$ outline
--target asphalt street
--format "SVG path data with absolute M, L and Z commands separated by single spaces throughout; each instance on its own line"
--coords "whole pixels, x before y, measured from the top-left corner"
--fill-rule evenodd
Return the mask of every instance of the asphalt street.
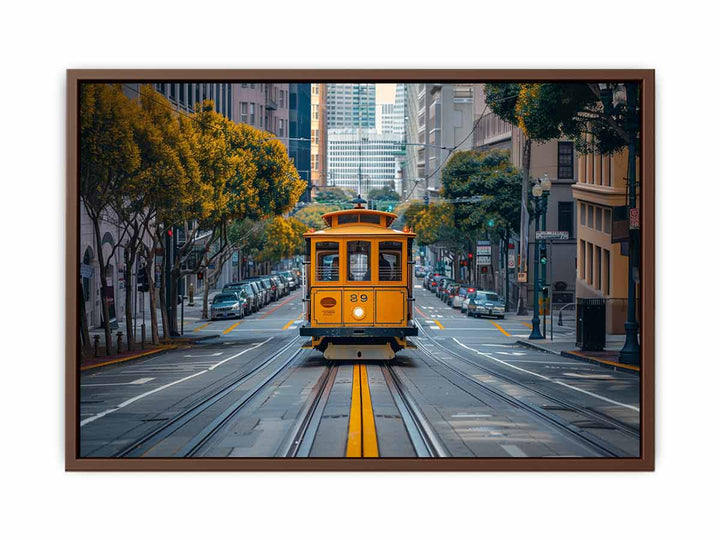
M 303 313 L 299 290 L 242 320 L 198 321 L 186 325 L 186 334 L 215 337 L 189 346 L 122 363 L 80 372 L 81 456 L 86 457 L 413 457 L 417 456 L 458 457 L 626 457 L 639 455 L 639 375 L 519 346 L 516 341 L 529 335 L 528 318 L 478 319 L 468 317 L 442 303 L 434 294 L 415 284 L 415 319 L 421 334 L 413 340 L 417 348 L 404 350 L 392 362 L 326 362 L 318 352 L 302 348 L 297 329 Z

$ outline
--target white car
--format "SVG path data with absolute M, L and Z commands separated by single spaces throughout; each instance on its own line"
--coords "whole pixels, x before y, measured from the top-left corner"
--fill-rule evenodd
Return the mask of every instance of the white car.
M 466 298 L 469 293 L 474 293 L 477 288 L 465 286 L 461 286 L 458 291 L 457 295 L 452 298 L 452 308 L 460 309 L 462 313 L 466 313 L 467 307 L 464 303 Z

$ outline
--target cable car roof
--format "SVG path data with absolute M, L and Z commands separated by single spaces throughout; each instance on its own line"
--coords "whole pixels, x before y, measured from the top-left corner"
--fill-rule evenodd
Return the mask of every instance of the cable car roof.
M 387 227 L 389 228 L 397 217 L 397 215 L 393 213 L 374 210 L 370 210 L 363 208 L 354 208 L 352 209 L 335 211 L 324 214 L 322 217 L 328 227 L 332 226 L 332 217 L 342 215 L 362 214 L 367 215 L 369 214 L 374 215 L 384 216 L 388 218 Z

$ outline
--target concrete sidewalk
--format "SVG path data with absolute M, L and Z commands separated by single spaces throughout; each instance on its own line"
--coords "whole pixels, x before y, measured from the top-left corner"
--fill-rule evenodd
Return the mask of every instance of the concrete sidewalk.
M 208 321 L 202 319 L 202 309 L 203 299 L 202 295 L 194 297 L 194 306 L 188 305 L 189 299 L 184 300 L 182 326 L 177 329 L 184 331 L 182 336 L 173 338 L 173 342 L 178 343 L 189 342 L 216 337 L 215 335 L 203 336 L 193 335 L 193 330 Z M 114 352 L 117 346 L 117 333 L 122 332 L 122 339 L 123 355 L 144 352 L 139 347 L 142 334 L 141 326 L 143 320 L 140 312 L 136 321 L 134 331 L 136 347 L 133 351 L 127 351 L 127 337 L 124 313 L 118 315 L 123 316 L 123 320 L 119 320 L 116 328 L 111 328 L 111 347 Z M 105 333 L 103 327 L 89 329 L 91 344 L 89 349 L 94 350 L 94 341 L 95 335 L 99 338 L 98 342 L 99 356 L 105 358 Z M 145 312 L 145 351 L 155 346 L 151 345 L 152 334 L 150 316 L 149 312 Z M 158 331 L 161 342 L 163 338 L 162 317 L 158 308 L 157 313 Z M 208 297 L 208 310 L 214 296 L 221 290 L 210 290 Z M 178 304 L 178 319 L 182 308 Z M 88 362 L 95 357 L 86 358 Z

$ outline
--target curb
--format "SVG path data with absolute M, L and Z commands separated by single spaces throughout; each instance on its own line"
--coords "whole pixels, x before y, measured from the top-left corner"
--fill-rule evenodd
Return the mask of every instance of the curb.
M 607 360 L 602 360 L 574 351 L 562 351 L 561 356 L 572 359 L 584 361 L 611 368 L 615 370 L 638 375 L 640 374 L 640 367 L 627 365 Z
M 565 351 L 559 352 L 535 343 L 524 340 L 517 340 L 516 344 L 567 358 L 583 361 L 606 367 L 615 370 L 638 375 L 640 374 L 640 368 L 635 366 L 631 366 L 607 360 L 603 360 L 595 358 L 589 355 L 586 355 L 578 351 Z
M 193 337 L 176 337 L 171 340 L 173 344 L 192 344 L 198 342 L 217 338 L 221 337 L 220 334 L 212 334 L 210 335 L 201 336 Z
M 85 371 L 91 369 L 124 362 L 144 357 L 153 354 L 170 350 L 177 348 L 177 345 L 165 345 L 136 354 L 99 363 L 80 367 L 80 371 Z

